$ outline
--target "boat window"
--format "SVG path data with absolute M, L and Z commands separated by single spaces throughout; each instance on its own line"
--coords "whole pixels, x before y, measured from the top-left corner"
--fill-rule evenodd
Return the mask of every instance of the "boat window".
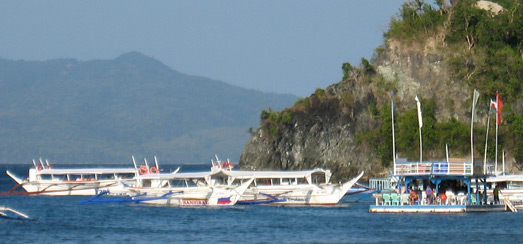
M 303 185 L 304 184 L 308 184 L 307 180 L 304 178 L 298 178 L 297 181 L 298 179 L 297 183 Z
M 61 181 L 67 180 L 66 176 L 64 175 L 52 175 L 52 177 L 50 177 L 54 180 Z
M 99 174 L 101 175 L 96 175 L 98 176 L 98 180 L 113 180 L 114 178 L 114 174 Z
M 82 175 L 70 175 L 68 176 L 70 181 L 81 181 L 82 179 Z
M 45 174 L 41 174 L 40 177 L 41 180 L 51 180 L 52 179 L 51 175 Z
M 202 187 L 206 185 L 206 183 L 204 179 L 194 179 L 192 180 L 197 186 Z
M 271 178 L 272 184 L 273 185 L 280 185 L 281 184 L 280 179 L 281 178 L 273 178 L 272 180 Z
M 86 180 L 91 181 L 96 180 L 95 175 L 93 174 L 89 174 L 87 175 L 83 175 L 83 180 Z
M 315 173 L 311 175 L 312 183 L 313 184 L 322 184 L 326 183 L 326 181 L 325 174 L 323 173 Z
M 235 179 L 232 184 L 234 186 L 238 186 L 247 181 L 248 180 L 243 180 Z
M 523 189 L 523 182 L 510 182 L 507 187 L 507 189 Z
M 216 177 L 211 180 L 214 182 L 214 185 L 222 185 L 226 184 L 227 180 L 222 177 Z
M 294 178 L 282 178 L 282 183 L 280 184 L 285 185 L 297 184 L 296 183 L 296 179 Z
M 125 179 L 133 179 L 135 175 L 132 173 L 119 173 L 115 175 L 118 177 L 116 178 Z
M 171 180 L 169 181 L 169 185 L 172 187 L 186 187 L 185 180 L 184 180 L 174 179 L 176 180 Z
M 271 185 L 271 183 L 270 179 L 256 179 L 257 183 L 255 183 L 259 186 L 264 185 Z
M 198 180 L 199 179 L 190 179 L 186 181 L 187 183 L 187 187 L 197 187 L 197 184 L 196 184 Z

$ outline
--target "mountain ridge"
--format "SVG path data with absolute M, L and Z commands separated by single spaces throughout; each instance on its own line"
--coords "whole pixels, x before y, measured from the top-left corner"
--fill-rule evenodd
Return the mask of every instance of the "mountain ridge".
M 128 161 L 131 155 L 151 157 L 153 153 L 170 162 L 202 162 L 217 153 L 225 157 L 238 158 L 243 144 L 248 137 L 247 129 L 256 124 L 260 110 L 269 107 L 280 109 L 292 103 L 297 97 L 256 91 L 199 76 L 187 75 L 171 69 L 160 62 L 137 52 L 129 52 L 111 60 L 79 61 L 75 59 L 60 59 L 44 61 L 29 61 L 0 59 L 0 94 L 3 98 L 0 107 L 0 161 L 29 161 L 34 157 L 46 157 L 52 161 L 80 162 L 87 161 L 99 163 Z M 177 141 L 189 134 L 197 135 L 190 148 Z M 182 146 L 182 150 L 169 147 Z M 218 140 L 209 143 L 205 140 Z M 226 146 L 216 144 L 231 144 Z

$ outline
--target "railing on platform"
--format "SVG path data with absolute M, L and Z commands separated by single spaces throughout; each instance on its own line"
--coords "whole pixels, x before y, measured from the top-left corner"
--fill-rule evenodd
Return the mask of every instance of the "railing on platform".
M 455 162 L 437 161 L 434 162 L 397 162 L 394 166 L 394 175 L 398 176 L 421 175 L 472 175 L 472 162 Z
M 373 178 L 369 180 L 369 188 L 374 189 L 381 190 L 386 189 L 390 189 L 392 188 L 391 179 L 389 178 Z

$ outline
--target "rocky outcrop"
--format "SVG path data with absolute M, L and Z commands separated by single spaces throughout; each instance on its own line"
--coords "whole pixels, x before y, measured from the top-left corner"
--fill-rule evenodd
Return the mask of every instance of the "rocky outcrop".
M 328 87 L 323 95 L 316 93 L 311 95 L 308 106 L 295 106 L 281 112 L 292 114 L 292 123 L 279 125 L 277 136 L 269 135 L 270 127 L 275 125 L 263 120 L 245 146 L 240 161 L 240 168 L 249 169 L 305 169 L 317 167 L 331 168 L 334 178 L 340 181 L 352 177 L 362 170 L 366 171 L 366 178 L 385 176 L 391 169 L 382 167 L 375 154 L 375 150 L 358 141 L 366 138 L 356 138 L 359 133 L 377 128 L 380 124 L 372 117 L 372 108 L 381 107 L 390 100 L 390 90 L 396 90 L 395 101 L 398 113 L 416 107 L 415 96 L 426 99 L 433 99 L 436 103 L 436 117 L 447 119 L 453 117 L 460 121 L 470 122 L 472 89 L 465 82 L 452 80 L 447 64 L 448 58 L 452 57 L 444 44 L 443 38 L 435 36 L 422 43 L 408 43 L 390 39 L 376 52 L 373 59 L 372 70 L 358 69 L 347 79 Z M 440 159 L 439 155 L 424 151 L 424 155 Z M 486 121 L 486 111 L 479 111 L 479 117 Z

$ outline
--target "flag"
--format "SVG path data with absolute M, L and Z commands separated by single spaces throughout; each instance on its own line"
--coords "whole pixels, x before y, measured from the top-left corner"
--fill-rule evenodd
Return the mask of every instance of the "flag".
M 497 93 L 496 96 L 497 112 L 496 110 L 497 114 L 497 121 L 498 125 L 501 124 L 501 112 L 503 104 L 501 99 L 499 95 L 499 93 Z
M 419 100 L 417 96 L 416 95 L 415 99 L 417 103 L 418 117 L 419 122 L 419 126 L 421 129 L 423 125 L 422 116 L 421 105 Z
M 497 103 L 495 101 L 491 100 L 490 105 L 490 111 L 493 113 L 497 113 Z
M 473 122 L 477 122 L 478 120 L 475 108 L 478 100 L 479 98 L 480 93 L 475 89 L 474 90 L 473 99 L 472 114 L 473 118 Z
M 219 198 L 217 204 L 229 204 L 233 201 L 229 200 L 232 198 L 231 197 L 226 197 L 228 198 Z

